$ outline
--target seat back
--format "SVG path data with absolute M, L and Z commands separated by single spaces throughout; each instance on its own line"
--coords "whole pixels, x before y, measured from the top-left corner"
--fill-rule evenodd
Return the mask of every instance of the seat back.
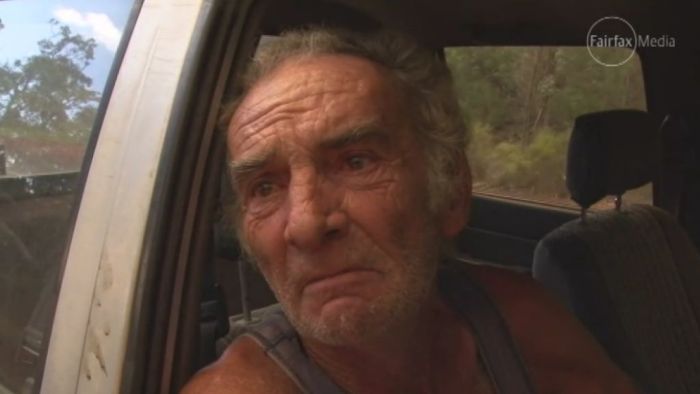
M 631 205 L 618 210 L 590 213 L 555 230 L 543 238 L 536 248 L 533 270 L 534 277 L 559 294 L 608 352 L 612 360 L 635 379 L 646 392 L 671 393 L 700 393 L 700 271 L 700 257 L 687 236 L 674 219 L 665 211 L 651 206 Z M 645 159 L 652 163 L 660 163 L 660 157 L 652 157 L 661 151 L 649 144 L 658 144 L 658 122 L 646 113 L 637 111 L 612 111 L 587 115 L 577 119 L 570 145 L 567 172 L 568 185 L 576 201 L 585 209 L 606 195 L 619 195 L 654 178 L 654 166 L 643 163 Z M 625 134 L 631 138 L 647 138 L 647 142 L 638 140 L 627 144 L 623 138 Z M 581 163 L 596 163 L 589 169 Z

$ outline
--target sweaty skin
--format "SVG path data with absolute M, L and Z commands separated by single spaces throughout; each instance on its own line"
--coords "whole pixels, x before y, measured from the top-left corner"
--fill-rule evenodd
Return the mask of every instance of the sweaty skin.
M 435 283 L 440 240 L 453 238 L 465 226 L 470 196 L 470 181 L 466 173 L 462 180 L 462 194 L 441 213 L 429 213 L 424 159 L 420 143 L 414 134 L 401 89 L 384 68 L 369 61 L 348 55 L 320 55 L 289 59 L 255 85 L 241 103 L 230 124 L 228 144 L 235 186 L 243 205 L 241 215 L 242 232 L 259 267 L 300 336 L 309 355 L 346 391 L 356 393 L 491 393 L 491 385 L 481 366 L 473 335 L 437 294 Z M 610 362 L 602 349 L 564 308 L 529 277 L 498 269 L 474 266 L 469 269 L 498 305 L 518 345 L 539 393 L 634 393 L 630 380 Z M 236 340 L 218 361 L 197 374 L 183 390 L 187 393 L 297 393 L 295 385 L 284 373 L 249 337 Z

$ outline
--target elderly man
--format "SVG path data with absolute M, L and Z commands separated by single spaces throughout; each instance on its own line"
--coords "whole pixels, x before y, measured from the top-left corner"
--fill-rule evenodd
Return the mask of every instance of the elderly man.
M 499 269 L 455 263 L 448 242 L 461 231 L 467 220 L 471 190 L 468 166 L 464 151 L 466 135 L 447 68 L 434 54 L 393 33 L 365 35 L 313 28 L 286 34 L 260 51 L 246 80 L 244 94 L 237 102 L 227 130 L 233 183 L 238 199 L 235 221 L 240 241 L 277 296 L 281 308 L 237 338 L 217 362 L 199 373 L 184 390 L 189 393 L 285 393 L 289 392 L 340 393 L 635 393 L 631 381 L 611 363 L 602 349 L 569 313 L 528 277 Z

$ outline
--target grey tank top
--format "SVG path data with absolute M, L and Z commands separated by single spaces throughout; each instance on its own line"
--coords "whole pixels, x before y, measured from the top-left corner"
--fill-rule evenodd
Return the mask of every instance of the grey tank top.
M 535 393 L 526 369 L 504 320 L 493 302 L 483 289 L 471 279 L 466 271 L 452 263 L 438 272 L 438 282 L 441 293 L 445 300 L 471 328 L 476 340 L 483 365 L 490 379 L 495 392 L 499 394 L 526 394 Z M 306 353 L 296 332 L 278 305 L 274 305 L 263 310 L 258 321 L 241 327 L 236 334 L 227 336 L 232 340 L 235 336 L 245 335 L 255 340 L 264 350 L 267 355 L 276 362 L 304 393 L 315 394 L 336 394 L 345 393 Z

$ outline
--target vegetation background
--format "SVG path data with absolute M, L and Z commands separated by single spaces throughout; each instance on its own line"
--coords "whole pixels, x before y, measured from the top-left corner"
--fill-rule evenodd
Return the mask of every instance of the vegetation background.
M 565 165 L 568 142 L 574 120 L 578 116 L 590 112 L 614 109 L 646 109 L 644 89 L 641 66 L 636 56 L 622 66 L 606 67 L 595 62 L 585 47 L 462 47 L 447 49 L 446 54 L 447 62 L 452 72 L 459 101 L 470 136 L 470 143 L 467 148 L 476 190 L 489 193 L 500 194 L 558 204 L 568 204 L 568 193 L 565 186 Z M 629 53 L 626 49 L 606 48 L 609 57 L 626 57 Z M 632 198 L 650 199 L 650 188 L 633 194 Z
M 19 59 L 0 65 L 0 145 L 4 146 L 5 157 L 0 166 L 0 174 L 23 175 L 79 170 L 85 146 L 91 130 L 100 94 L 91 88 L 92 80 L 83 72 L 94 58 L 96 40 L 73 33 L 69 27 L 52 20 L 56 34 L 37 43 L 37 53 L 24 59 Z M 0 31 L 3 26 L 0 20 Z
M 620 67 L 604 67 L 593 60 L 585 47 L 463 47 L 447 49 L 446 57 L 453 74 L 461 108 L 470 133 L 471 142 L 467 147 L 477 190 L 546 201 L 566 200 L 568 194 L 564 185 L 565 160 L 569 134 L 576 116 L 593 111 L 627 108 L 646 109 L 641 68 L 637 58 Z M 0 65 L 0 145 L 4 145 L 5 172 L 11 175 L 24 175 L 51 172 L 75 171 L 80 167 L 85 145 L 89 136 L 99 100 L 99 93 L 91 89 L 91 79 L 83 72 L 94 58 L 95 41 L 73 33 L 70 28 L 51 21 L 56 28 L 54 35 L 38 42 L 36 55 Z M 609 48 L 610 55 L 618 55 L 622 49 Z

